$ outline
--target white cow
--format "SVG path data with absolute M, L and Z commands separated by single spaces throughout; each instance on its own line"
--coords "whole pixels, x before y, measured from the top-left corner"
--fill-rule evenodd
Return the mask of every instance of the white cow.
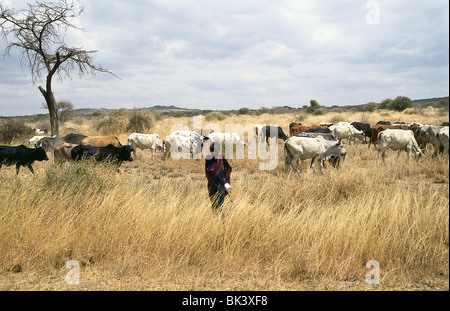
M 328 128 L 335 137 L 335 138 L 339 140 L 346 139 L 349 145 L 352 140 L 354 142 L 356 138 L 362 141 L 364 140 L 365 136 L 364 132 L 356 129 L 354 126 L 350 125 L 337 125 L 335 126 L 331 126 Z
M 349 122 L 345 122 L 341 121 L 337 123 L 336 122 L 336 126 L 349 126 L 352 124 Z
M 201 152 L 201 148 L 203 144 L 203 135 L 199 135 L 196 131 L 176 131 L 171 134 L 177 136 L 185 137 L 189 138 L 190 144 L 191 154 L 196 155 L 200 153 Z
M 443 156 L 446 158 L 448 154 L 449 150 L 449 128 L 450 127 L 446 126 L 442 128 L 441 128 L 436 135 L 435 146 L 435 151 L 434 156 L 438 155 L 440 149 L 443 148 Z
M 203 143 L 209 146 L 213 146 L 220 148 L 226 148 L 223 150 L 221 149 L 222 153 L 231 154 L 234 152 L 234 147 L 236 147 L 236 150 L 241 150 L 242 152 L 245 145 L 244 141 L 237 132 L 227 132 L 225 133 L 212 133 L 208 135 L 203 138 Z
M 29 142 L 29 147 L 32 148 L 37 148 L 37 144 L 41 138 L 48 137 L 46 136 L 32 136 L 34 137 L 30 138 L 28 142 Z
M 39 135 L 43 135 L 47 134 L 47 129 L 38 129 L 34 128 L 33 130 L 35 131 L 35 134 Z
M 237 132 L 227 133 L 229 132 L 225 133 L 212 133 L 203 138 L 204 142 L 209 140 L 212 143 L 223 144 L 223 143 L 235 146 L 236 145 L 240 146 L 244 146 L 246 144 L 245 143 L 241 138 Z
M 189 131 L 179 131 L 167 136 L 163 139 L 164 157 L 164 161 L 171 155 L 176 159 L 184 158 L 185 159 L 190 158 L 191 154 L 194 157 L 201 153 L 202 142 L 202 138 L 197 133 L 193 132 L 189 134 L 187 132 Z
M 385 163 L 385 153 L 387 149 L 398 150 L 397 159 L 398 160 L 401 151 L 404 150 L 407 152 L 408 158 L 408 163 L 410 160 L 410 156 L 413 155 L 417 161 L 419 157 L 424 156 L 418 145 L 411 130 L 393 129 L 386 129 L 378 134 L 378 140 L 380 144 L 380 148 L 377 161 L 379 164 L 380 157 L 382 157 Z
M 326 140 L 321 135 L 314 138 L 293 136 L 287 139 L 284 144 L 285 158 L 285 171 L 289 173 L 291 166 L 298 173 L 298 168 L 297 164 L 299 160 L 312 159 L 310 169 L 311 173 L 318 162 L 322 172 L 323 170 L 323 161 L 333 156 L 346 156 L 346 150 L 341 142 L 341 141 Z
M 155 152 L 159 151 L 163 151 L 163 147 L 162 142 L 158 134 L 149 134 L 133 133 L 129 135 L 128 139 L 128 143 L 131 147 L 133 149 L 134 155 L 135 157 L 137 148 L 139 148 L 142 150 L 146 149 L 150 149 L 152 153 L 152 159 L 154 159 L 154 156 Z

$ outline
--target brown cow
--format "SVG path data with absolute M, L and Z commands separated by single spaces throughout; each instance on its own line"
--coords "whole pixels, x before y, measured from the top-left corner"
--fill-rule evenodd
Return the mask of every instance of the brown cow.
M 111 144 L 112 145 L 117 148 L 119 148 L 123 147 L 119 140 L 116 136 L 88 136 L 81 141 L 81 145 L 88 145 L 98 147 L 106 147 Z
M 313 125 L 309 126 L 305 126 L 296 124 L 291 127 L 290 128 L 290 135 L 291 137 L 299 134 L 306 131 L 311 128 L 322 128 L 326 129 L 329 127 L 325 126 Z
M 376 124 L 378 125 L 373 125 L 371 128 L 371 137 L 369 141 L 369 145 L 368 148 L 370 149 L 371 144 L 373 143 L 375 148 L 378 141 L 378 134 L 383 131 L 387 129 L 402 129 L 402 126 L 400 125 L 380 125 Z
M 54 147 L 54 162 L 58 164 L 73 160 L 72 159 L 71 156 L 71 150 L 76 146 L 78 146 L 76 144 L 66 143 L 62 143 Z

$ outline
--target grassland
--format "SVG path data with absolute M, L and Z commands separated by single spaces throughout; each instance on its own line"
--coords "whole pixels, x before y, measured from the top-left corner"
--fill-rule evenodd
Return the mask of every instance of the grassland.
M 89 163 L 56 165 L 51 161 L 35 164 L 35 176 L 24 168 L 16 178 L 14 168 L 1 168 L 0 176 L 0 290 L 313 290 L 449 290 L 449 159 L 432 159 L 430 154 L 418 162 L 408 164 L 405 152 L 396 163 L 394 152 L 388 150 L 387 165 L 376 166 L 377 151 L 361 143 L 347 146 L 348 157 L 338 170 L 328 166 L 323 175 L 318 172 L 308 173 L 308 163 L 301 163 L 301 176 L 284 174 L 283 144 L 279 142 L 278 168 L 268 171 L 259 170 L 260 160 L 231 159 L 233 193 L 226 201 L 221 215 L 211 212 L 204 174 L 204 160 L 162 160 L 162 154 L 157 154 L 153 161 L 149 150 L 139 151 L 135 161 L 123 164 L 119 174 L 107 166 Z M 279 124 L 286 132 L 289 122 L 300 121 L 304 124 L 316 124 L 322 121 L 364 121 L 373 124 L 382 119 L 439 124 L 448 119 L 448 112 L 430 109 L 419 115 L 395 112 L 389 114 L 367 113 L 328 114 L 324 116 L 263 115 L 259 116 L 231 116 L 216 125 L 260 123 Z M 192 126 L 192 118 L 166 118 L 156 122 L 151 132 L 163 136 L 168 135 L 173 125 L 182 123 Z M 97 134 L 89 121 L 78 120 L 64 125 L 61 135 L 71 131 L 87 134 Z M 364 278 L 369 270 L 365 266 L 370 259 L 380 262 L 380 285 L 368 285 Z M 80 262 L 80 285 L 66 284 L 65 277 L 70 270 L 64 266 L 69 259 Z M 124 144 L 129 133 L 115 133 Z

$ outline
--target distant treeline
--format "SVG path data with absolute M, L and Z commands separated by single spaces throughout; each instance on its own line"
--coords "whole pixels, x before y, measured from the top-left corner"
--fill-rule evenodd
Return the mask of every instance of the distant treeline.
M 416 100 L 412 100 L 407 97 L 399 96 L 394 99 L 386 99 L 379 103 L 371 102 L 366 104 L 341 106 L 335 105 L 329 107 L 321 105 L 315 100 L 311 100 L 309 104 L 301 107 L 279 106 L 270 108 L 264 107 L 257 109 L 253 109 L 244 107 L 239 109 L 229 110 L 214 110 L 190 109 L 180 108 L 173 106 L 156 106 L 148 108 L 142 108 L 128 109 L 124 108 L 114 109 L 107 109 L 103 108 L 99 109 L 92 108 L 84 109 L 74 109 L 74 116 L 82 116 L 89 119 L 105 116 L 114 116 L 125 115 L 137 110 L 152 113 L 157 121 L 165 117 L 191 117 L 199 115 L 209 116 L 213 120 L 232 115 L 251 115 L 274 114 L 290 114 L 307 113 L 315 115 L 324 115 L 328 113 L 363 112 L 373 112 L 377 110 L 391 110 L 402 111 L 406 109 L 414 109 L 418 111 L 430 107 L 441 108 L 449 112 L 449 97 L 444 97 Z M 38 115 L 11 117 L 0 117 L 0 121 L 6 119 L 15 118 L 24 120 L 27 122 L 35 122 L 47 119 L 49 114 L 36 114 Z

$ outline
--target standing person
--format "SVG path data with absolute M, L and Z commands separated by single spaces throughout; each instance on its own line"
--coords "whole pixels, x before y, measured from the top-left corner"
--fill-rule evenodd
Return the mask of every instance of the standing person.
M 206 177 L 208 181 L 208 191 L 209 195 L 212 205 L 213 210 L 216 211 L 220 208 L 224 201 L 226 195 L 231 191 L 230 182 L 230 178 L 232 170 L 230 165 L 224 155 L 214 153 L 206 157 L 205 166 L 205 171 Z M 213 146 L 211 146 L 211 151 L 213 151 Z

